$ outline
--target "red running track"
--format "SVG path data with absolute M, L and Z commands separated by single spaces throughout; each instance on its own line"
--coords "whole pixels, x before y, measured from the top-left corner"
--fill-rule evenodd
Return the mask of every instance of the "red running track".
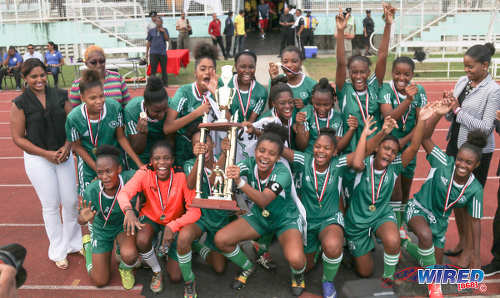
M 21 150 L 14 145 L 10 137 L 9 122 L 9 113 L 12 99 L 20 93 L 12 91 L 0 92 L 0 157 L 2 168 L 0 175 L 0 192 L 5 193 L 2 198 L 3 206 L 0 219 L 0 246 L 14 242 L 24 245 L 29 250 L 25 262 L 25 267 L 28 272 L 28 278 L 24 287 L 20 289 L 19 293 L 21 297 L 88 297 L 118 297 L 124 294 L 122 289 L 119 275 L 117 270 L 113 270 L 110 284 L 107 288 L 99 289 L 93 287 L 86 273 L 83 257 L 77 254 L 69 256 L 70 266 L 68 270 L 60 270 L 47 258 L 48 242 L 44 229 L 40 203 L 25 173 Z M 490 166 L 488 182 L 484 191 L 484 217 L 482 221 L 481 254 L 481 264 L 487 264 L 491 259 L 490 249 L 492 244 L 492 219 L 497 206 L 496 194 L 498 187 L 498 179 L 495 175 L 500 156 L 495 152 Z M 415 178 L 412 188 L 412 194 L 419 190 L 429 170 L 429 166 L 425 159 L 425 154 L 422 149 L 419 153 Z M 454 87 L 452 82 L 423 82 L 430 101 L 438 100 L 444 90 L 450 90 Z M 448 123 L 443 119 L 438 125 L 433 137 L 434 143 L 445 149 Z M 487 280 L 488 291 L 481 294 L 500 295 L 500 276 L 496 275 Z M 455 223 L 451 222 L 447 234 L 446 248 L 453 248 L 458 239 Z M 137 286 L 132 290 L 127 292 L 127 296 L 140 298 L 141 286 Z M 131 96 L 142 95 L 143 89 L 134 90 L 130 89 Z M 175 93 L 176 87 L 169 87 L 168 92 L 171 97 Z M 304 297 L 319 297 L 305 292 Z M 112 264 L 116 267 L 116 261 Z

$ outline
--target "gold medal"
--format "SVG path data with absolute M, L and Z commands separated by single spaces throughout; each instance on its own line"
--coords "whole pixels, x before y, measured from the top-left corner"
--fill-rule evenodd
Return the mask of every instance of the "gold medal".
M 403 124 L 402 128 L 404 132 L 406 129 L 406 124 Z
M 96 154 L 97 148 L 95 147 L 92 149 L 92 152 L 95 156 Z
M 369 206 L 369 211 L 373 212 L 376 211 L 376 206 L 372 204 L 372 205 Z
M 262 214 L 262 216 L 266 218 L 269 217 L 270 213 L 268 210 L 264 209 L 261 214 Z
M 165 215 L 161 215 L 160 217 L 160 221 L 164 221 L 166 218 L 166 216 Z

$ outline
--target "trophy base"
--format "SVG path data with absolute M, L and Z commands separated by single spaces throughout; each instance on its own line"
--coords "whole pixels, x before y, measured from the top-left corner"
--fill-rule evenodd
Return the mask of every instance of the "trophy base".
M 192 202 L 189 207 L 193 207 L 205 209 L 214 209 L 225 210 L 238 211 L 241 209 L 237 207 L 237 205 L 236 201 L 232 200 L 228 200 L 208 199 L 201 199 L 195 198 Z
M 202 123 L 200 123 L 198 127 L 201 128 L 206 128 L 212 130 L 222 131 L 226 131 L 231 128 L 234 127 L 238 127 L 238 128 L 242 127 L 242 124 L 240 123 L 232 122 L 228 122 L 224 121 L 224 122 Z

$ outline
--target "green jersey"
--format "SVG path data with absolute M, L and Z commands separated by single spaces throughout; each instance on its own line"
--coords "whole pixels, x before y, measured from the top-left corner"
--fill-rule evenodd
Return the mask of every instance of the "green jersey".
M 354 152 L 364 127 L 364 118 L 368 115 L 374 116 L 374 120 L 378 122 L 380 118 L 380 111 L 378 101 L 378 96 L 380 85 L 374 73 L 368 78 L 367 83 L 368 89 L 362 92 L 356 91 L 350 81 L 345 82 L 342 89 L 337 92 L 340 107 L 344 123 L 344 127 L 348 127 L 347 120 L 350 115 L 355 116 L 358 120 L 358 127 L 353 136 L 348 146 L 344 151 L 344 153 Z
M 349 202 L 349 207 L 346 214 L 346 220 L 362 225 L 369 224 L 373 221 L 388 208 L 392 210 L 389 204 L 396 180 L 403 168 L 399 154 L 392 163 L 384 170 L 377 171 L 373 168 L 374 156 L 370 156 L 365 159 L 365 168 L 363 171 L 356 173 L 353 186 L 353 192 Z
M 421 85 L 417 85 L 418 91 L 407 111 L 404 112 L 401 119 L 397 119 L 398 127 L 392 130 L 392 135 L 398 138 L 402 138 L 410 133 L 416 125 L 417 117 L 417 108 L 423 108 L 427 103 L 427 97 L 424 89 Z M 396 91 L 393 80 L 388 83 L 384 83 L 379 92 L 378 100 L 379 104 L 391 104 L 392 109 L 396 109 L 402 101 L 406 100 L 406 96 Z M 383 119 L 380 119 L 380 128 L 383 124 Z
M 292 176 L 290 171 L 283 163 L 279 162 L 276 163 L 269 177 L 263 180 L 259 179 L 255 157 L 250 157 L 238 163 L 240 170 L 240 176 L 246 179 L 250 186 L 257 190 L 262 191 L 267 187 L 277 194 L 276 198 L 264 208 L 269 212 L 269 217 L 262 217 L 262 209 L 255 204 L 252 205 L 251 211 L 255 216 L 263 218 L 272 222 L 278 222 L 287 219 L 295 221 L 299 218 L 299 213 L 295 202 L 292 196 Z
M 266 88 L 259 83 L 255 80 L 252 81 L 250 88 L 246 91 L 242 91 L 238 89 L 237 77 L 236 74 L 230 82 L 229 82 L 228 86 L 235 89 L 235 94 L 233 98 L 232 102 L 230 106 L 230 111 L 232 115 L 238 112 L 238 122 L 247 121 L 250 117 L 253 112 L 260 116 L 264 110 L 268 96 Z M 249 103 L 249 95 L 251 98 Z
M 308 222 L 316 222 L 325 220 L 335 215 L 339 210 L 339 201 L 341 190 L 340 180 L 341 174 L 347 167 L 347 159 L 345 155 L 338 158 L 334 157 L 330 162 L 329 168 L 322 173 L 314 170 L 314 158 L 312 154 L 304 153 L 298 151 L 294 151 L 294 159 L 291 165 L 292 171 L 295 176 L 295 184 L 301 201 L 305 208 Z
M 205 222 L 208 223 L 211 227 L 219 229 L 226 225 L 229 221 L 229 217 L 232 216 L 230 212 L 225 210 L 209 209 L 201 209 L 202 213 L 202 217 Z M 201 197 L 208 200 L 208 196 L 212 195 L 211 190 L 211 186 L 208 179 L 212 171 L 206 168 L 205 169 L 202 175 L 202 192 Z M 184 171 L 187 177 L 193 169 L 196 158 L 188 160 L 184 164 Z
M 311 103 L 312 93 L 312 91 L 314 87 L 317 83 L 317 81 L 316 81 L 310 77 L 303 74 L 301 80 L 298 84 L 294 85 L 293 85 L 289 83 L 288 84 L 291 88 L 293 93 L 293 97 L 296 98 L 300 99 L 303 101 L 304 105 L 307 105 Z
M 329 113 L 328 118 L 320 118 L 315 111 L 313 105 L 308 105 L 302 109 L 301 112 L 307 112 L 306 121 L 304 124 L 306 131 L 309 131 L 309 140 L 308 145 L 305 150 L 306 153 L 313 153 L 314 144 L 319 134 L 319 130 L 326 127 L 333 128 L 336 132 L 338 136 L 343 136 L 343 123 L 342 114 L 332 108 Z
M 465 185 L 458 185 L 453 179 L 453 174 L 455 170 L 455 158 L 445 154 L 439 147 L 435 146 L 432 151 L 427 157 L 431 167 L 430 172 L 424 184 L 418 193 L 414 197 L 422 206 L 431 212 L 439 220 L 447 221 L 453 208 L 458 207 L 467 207 L 469 213 L 473 218 L 480 219 L 483 212 L 482 208 L 483 200 L 483 187 L 472 173 Z
M 102 182 L 99 180 L 95 180 L 86 187 L 83 197 L 84 200 L 90 203 L 92 210 L 96 212 L 92 225 L 93 229 L 98 228 L 105 228 L 122 227 L 124 219 L 124 214 L 120 208 L 119 203 L 115 199 L 120 189 L 131 179 L 135 172 L 132 169 L 127 171 L 123 171 L 119 176 L 120 182 L 120 186 L 114 197 L 107 196 L 103 190 Z M 135 204 L 136 196 L 132 201 L 133 207 Z
M 289 148 L 294 149 L 296 148 L 295 143 L 295 137 L 296 139 L 295 133 L 293 127 L 294 122 L 295 124 L 296 113 L 296 109 L 293 110 L 291 118 L 288 121 L 287 125 L 283 125 L 282 121 L 280 119 L 277 115 L 274 108 L 272 108 L 261 115 L 261 116 L 257 122 L 264 122 L 268 123 L 273 122 L 277 122 L 281 123 L 284 127 L 288 129 L 288 143 L 286 144 Z M 269 118 L 265 120 L 264 121 L 265 118 Z M 270 120 L 273 119 L 273 121 Z M 254 127 L 256 127 L 255 124 Z
M 163 131 L 163 127 L 166 116 L 166 112 L 164 119 L 160 120 L 155 119 L 147 118 L 148 126 L 148 130 L 146 142 L 146 146 L 143 152 L 138 156 L 144 164 L 149 163 L 151 154 L 150 150 L 152 146 L 156 141 L 165 139 L 166 137 Z M 144 101 L 144 97 L 134 97 L 126 106 L 124 110 L 125 129 L 127 135 L 136 135 L 138 132 L 136 128 L 139 117 L 141 112 L 145 112 Z M 133 168 L 137 169 L 137 167 L 133 161 L 129 159 L 129 165 Z

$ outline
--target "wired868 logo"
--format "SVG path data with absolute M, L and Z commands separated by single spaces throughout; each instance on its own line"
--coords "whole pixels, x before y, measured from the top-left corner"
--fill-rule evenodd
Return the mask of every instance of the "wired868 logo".
M 486 292 L 486 285 L 482 283 L 484 280 L 484 274 L 483 270 L 477 269 L 466 269 L 452 268 L 448 265 L 440 266 L 436 265 L 425 268 L 418 269 L 418 284 L 456 284 L 459 291 L 466 289 L 478 289 L 482 292 Z

